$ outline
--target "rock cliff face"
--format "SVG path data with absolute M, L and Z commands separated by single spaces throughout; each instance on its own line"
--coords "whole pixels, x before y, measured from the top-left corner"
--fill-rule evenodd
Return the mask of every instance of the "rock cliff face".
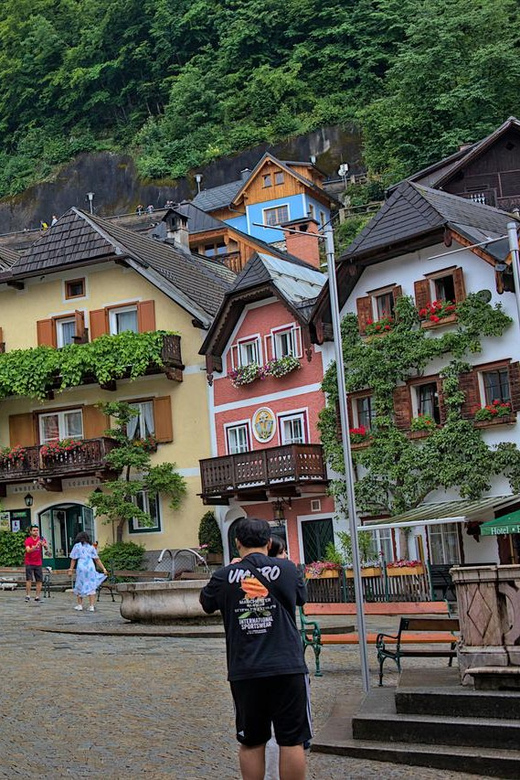
M 138 204 L 162 207 L 167 200 L 179 201 L 193 196 L 196 192 L 196 185 L 192 176 L 176 181 L 144 181 L 139 178 L 131 156 L 106 153 L 81 155 L 58 171 L 53 180 L 41 183 L 12 198 L 0 201 L 0 234 L 37 228 L 41 219 L 49 223 L 53 214 L 59 216 L 73 205 L 89 211 L 88 192 L 93 192 L 93 210 L 102 216 L 133 212 Z M 265 151 L 270 151 L 281 159 L 292 160 L 308 160 L 311 155 L 316 155 L 318 167 L 334 178 L 340 162 L 349 162 L 349 174 L 362 172 L 360 134 L 355 128 L 326 127 L 307 135 L 294 138 L 273 146 L 264 144 L 229 158 L 223 158 L 202 169 L 202 188 L 213 187 L 238 178 L 242 169 L 254 167 Z

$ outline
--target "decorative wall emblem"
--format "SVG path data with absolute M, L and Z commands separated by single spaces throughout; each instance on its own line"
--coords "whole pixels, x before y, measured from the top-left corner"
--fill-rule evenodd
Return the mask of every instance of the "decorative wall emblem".
M 257 441 L 264 443 L 270 441 L 276 433 L 276 419 L 272 410 L 267 407 L 261 407 L 253 414 L 252 423 L 253 434 Z

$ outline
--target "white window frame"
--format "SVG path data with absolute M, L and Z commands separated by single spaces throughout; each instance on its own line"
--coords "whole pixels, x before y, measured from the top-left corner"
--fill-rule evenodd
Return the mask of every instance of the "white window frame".
M 451 564 L 455 565 L 461 562 L 461 556 L 460 541 L 457 526 L 457 524 L 451 523 L 444 524 L 440 524 L 427 527 L 429 555 L 430 555 L 430 563 L 441 565 Z M 434 561 L 432 558 L 432 543 L 431 536 L 432 534 L 441 536 L 442 554 L 443 561 Z M 455 561 L 447 560 L 447 553 L 449 549 L 446 540 L 446 535 L 448 531 L 455 536 L 457 551 L 457 560 Z
M 308 409 L 301 409 L 288 412 L 282 412 L 277 414 L 277 423 L 279 434 L 279 441 L 281 446 L 297 443 L 307 444 L 310 440 L 310 434 L 308 420 Z M 301 428 L 303 436 L 303 442 L 285 441 L 285 428 L 284 423 L 293 421 L 294 420 L 299 420 L 301 424 Z
M 143 407 L 145 403 L 151 407 L 151 414 L 153 421 L 153 431 L 145 435 L 155 435 L 155 430 L 156 424 L 154 412 L 154 404 L 152 399 L 148 399 L 144 401 L 130 401 L 129 404 L 133 408 L 138 410 L 139 414 L 132 418 L 133 420 L 137 420 L 140 434 L 144 428 L 145 416 Z M 133 438 L 145 438 L 143 435 L 137 436 L 137 425 Z
M 433 378 L 423 377 L 425 381 L 418 382 L 410 385 L 411 394 L 412 416 L 416 418 L 419 414 L 419 389 L 426 385 L 435 384 L 436 388 L 436 392 L 439 409 L 439 417 L 440 415 L 440 410 L 439 387 L 438 380 Z
M 316 210 L 314 204 L 310 203 L 309 202 L 308 209 L 308 217 L 311 219 L 315 220 L 316 218 L 315 214 Z
M 290 206 L 289 202 L 284 204 L 279 204 L 279 205 L 262 209 L 262 221 L 263 225 L 267 228 L 271 228 L 281 224 L 281 223 L 290 221 Z M 267 222 L 267 213 L 270 212 L 277 211 L 284 208 L 287 209 L 287 217 L 279 220 L 271 224 Z
M 129 521 L 129 534 L 144 533 L 156 533 L 161 532 L 161 502 L 159 492 L 156 495 L 156 504 L 157 510 L 156 525 L 150 526 L 142 526 L 136 525 L 137 520 L 133 519 Z M 139 491 L 143 498 L 143 510 L 149 514 L 150 514 L 149 491 L 145 490 Z M 133 503 L 137 504 L 137 496 L 135 496 L 133 502 Z
M 55 320 L 56 330 L 56 339 L 57 347 L 60 348 L 66 346 L 63 335 L 63 325 L 68 324 L 74 324 L 74 335 L 76 335 L 76 317 L 73 315 L 58 318 Z M 70 342 L 68 344 L 74 343 L 74 339 Z
M 364 394 L 357 395 L 351 398 L 352 403 L 352 407 L 354 427 L 359 427 L 364 424 L 359 421 L 358 407 L 358 401 L 368 397 L 372 399 L 371 405 L 373 413 L 371 420 L 375 417 L 375 410 L 373 401 L 374 397 L 374 393 L 368 393 Z M 371 425 L 367 430 L 370 430 L 372 426 Z
M 57 441 L 54 439 L 45 439 L 44 436 L 43 419 L 52 416 L 58 416 L 58 440 L 60 441 L 64 439 L 83 439 L 84 435 L 84 430 L 82 408 L 69 409 L 61 411 L 55 411 L 39 414 L 38 417 L 40 444 L 44 444 L 53 441 Z M 77 435 L 71 435 L 66 433 L 65 424 L 65 420 L 66 416 L 73 413 L 75 414 L 79 413 L 81 420 L 81 434 Z
M 375 549 L 375 553 L 374 558 L 380 558 L 379 552 L 383 552 L 383 556 L 386 563 L 393 561 L 394 557 L 393 534 L 392 529 L 372 529 L 367 525 L 363 529 L 371 532 L 373 540 L 373 546 Z M 384 555 L 384 544 L 389 543 L 390 552 L 391 554 L 389 558 Z M 387 534 L 389 533 L 383 543 L 381 534 Z
M 234 429 L 246 429 L 247 449 L 242 452 L 248 452 L 252 451 L 251 441 L 252 443 L 251 430 L 251 422 L 247 418 L 246 420 L 235 421 L 231 423 L 226 423 L 224 427 L 226 450 L 226 455 L 241 454 L 240 452 L 232 453 L 231 451 L 229 437 L 229 432 Z
M 232 346 L 231 350 L 231 354 L 233 369 L 249 365 L 255 362 L 260 366 L 263 362 L 262 346 L 260 334 L 255 334 L 251 336 L 240 338 L 235 345 L 236 351 Z M 257 359 L 256 361 L 246 362 L 244 360 L 242 349 L 253 343 L 256 344 Z
M 117 329 L 117 315 L 130 312 L 135 312 L 136 316 L 136 325 L 137 327 L 136 332 L 138 332 L 138 306 L 135 304 L 129 305 L 117 307 L 113 307 L 109 309 L 109 326 L 111 335 L 116 335 L 120 332 Z
M 372 309 L 373 319 L 376 321 L 382 318 L 384 315 L 379 313 L 378 308 L 378 298 L 389 295 L 393 298 L 393 290 L 396 288 L 393 286 L 391 287 L 382 289 L 375 292 L 371 294 Z M 394 313 L 391 309 L 386 315 L 388 317 L 394 317 Z M 395 300 L 394 303 L 395 306 Z
M 430 301 L 441 300 L 446 300 L 444 299 L 439 299 L 437 295 L 436 285 L 436 281 L 451 276 L 453 280 L 454 289 L 454 293 L 453 300 L 449 299 L 445 299 L 451 301 L 451 303 L 456 304 L 455 287 L 455 283 L 454 279 L 455 275 L 455 268 L 447 270 L 441 271 L 432 275 L 428 274 L 427 278 L 429 285 L 430 297 Z

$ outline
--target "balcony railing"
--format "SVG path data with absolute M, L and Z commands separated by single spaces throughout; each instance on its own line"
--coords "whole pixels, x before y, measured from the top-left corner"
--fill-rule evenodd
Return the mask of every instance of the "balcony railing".
M 1 461 L 0 466 L 0 484 L 10 483 L 35 479 L 60 478 L 81 475 L 85 475 L 109 469 L 105 459 L 107 454 L 118 444 L 113 439 L 105 437 L 95 439 L 81 440 L 80 446 L 69 451 L 64 451 L 48 456 L 41 455 L 43 445 L 26 447 L 23 456 L 14 461 Z
M 327 482 L 326 466 L 321 445 L 315 444 L 292 444 L 227 456 L 201 460 L 202 497 L 208 504 L 213 500 L 226 500 L 233 495 L 263 493 L 267 490 L 290 486 L 301 486 Z

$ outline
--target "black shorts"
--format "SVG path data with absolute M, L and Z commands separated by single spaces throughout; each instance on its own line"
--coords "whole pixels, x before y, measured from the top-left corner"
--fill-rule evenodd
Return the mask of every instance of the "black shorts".
M 26 581 L 30 581 L 41 582 L 43 581 L 42 569 L 42 565 L 25 565 L 26 577 Z
M 273 726 L 277 743 L 281 746 L 294 746 L 304 743 L 312 737 L 309 683 L 307 674 L 294 674 L 235 681 L 230 683 L 235 706 L 237 740 L 248 747 L 264 744 L 271 738 L 271 723 Z

